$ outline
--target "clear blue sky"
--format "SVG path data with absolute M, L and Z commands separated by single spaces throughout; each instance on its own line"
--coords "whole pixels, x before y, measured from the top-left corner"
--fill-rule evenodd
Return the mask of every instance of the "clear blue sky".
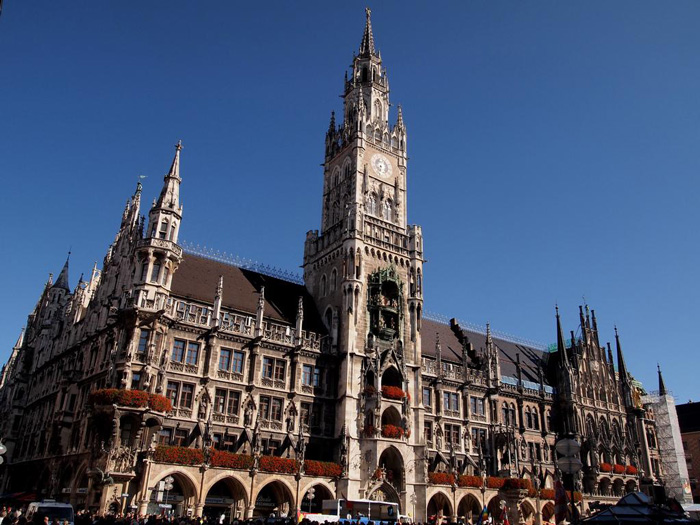
M 555 342 L 554 304 L 559 302 L 566 331 L 578 326 L 578 306 L 584 299 L 597 311 L 602 341 L 613 340 L 613 323 L 619 327 L 629 368 L 650 389 L 656 389 L 656 363 L 660 361 L 667 384 L 681 402 L 700 398 L 697 384 L 700 259 L 697 236 L 700 162 L 700 1 L 633 1 L 381 2 L 372 5 L 375 39 L 389 72 L 392 102 L 403 104 L 409 147 L 409 222 L 423 225 L 426 252 L 425 281 L 426 309 L 545 343 Z M 287 269 L 299 269 L 306 230 L 319 227 L 324 136 L 331 109 L 340 110 L 343 74 L 362 38 L 364 2 L 102 1 L 5 0 L 0 25 L 0 151 L 3 299 L 0 320 L 0 357 L 4 362 L 48 275 L 59 271 L 71 246 L 71 285 L 102 258 L 118 227 L 123 205 L 143 173 L 146 203 L 157 195 L 178 139 L 183 139 L 182 165 L 184 216 L 180 238 Z

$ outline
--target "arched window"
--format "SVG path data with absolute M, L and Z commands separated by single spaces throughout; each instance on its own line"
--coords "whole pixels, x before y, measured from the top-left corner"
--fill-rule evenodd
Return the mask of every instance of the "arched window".
M 331 307 L 329 306 L 326 311 L 324 316 L 324 320 L 327 328 L 330 332 L 332 330 L 333 316 L 333 312 Z
M 529 406 L 525 408 L 525 413 L 526 427 L 528 428 L 532 428 L 532 418 Z
M 537 409 L 533 408 L 532 412 L 533 426 L 535 430 L 539 430 L 540 425 L 539 424 L 539 420 L 538 413 Z
M 378 100 L 376 101 L 375 102 L 375 116 L 379 118 L 383 117 L 382 116 L 382 105 L 380 101 Z
M 514 404 L 511 403 L 509 410 L 509 414 L 510 422 L 514 427 L 517 424 L 516 413 Z
M 330 291 L 331 293 L 336 291 L 337 279 L 337 273 L 336 269 L 333 269 L 331 274 L 330 281 Z
M 367 205 L 367 212 L 371 215 L 376 216 L 377 212 L 377 197 L 376 193 L 372 192 L 369 196 L 368 198 Z
M 508 408 L 506 403 L 503 403 L 502 408 L 502 420 L 503 424 L 508 425 L 509 423 L 509 413 Z
M 159 238 L 162 239 L 167 239 L 167 237 L 169 229 L 168 221 L 164 219 L 161 223 L 159 234 Z
M 387 199 L 384 203 L 383 209 L 383 213 L 384 219 L 388 221 L 392 221 L 393 211 L 393 203 L 391 199 Z
M 325 274 L 321 277 L 320 286 L 320 296 L 322 297 L 326 296 L 327 288 L 327 279 Z
M 347 179 L 350 177 L 351 171 L 351 166 L 349 162 L 345 164 L 344 169 L 344 178 Z

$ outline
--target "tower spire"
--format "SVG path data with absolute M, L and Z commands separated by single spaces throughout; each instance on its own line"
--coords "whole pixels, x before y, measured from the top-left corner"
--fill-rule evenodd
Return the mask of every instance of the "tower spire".
M 69 281 L 69 261 L 71 253 L 69 250 L 66 261 L 53 287 L 58 288 L 62 288 L 69 292 L 70 292 Z
M 181 180 L 180 175 L 180 153 L 182 149 L 182 142 L 181 140 L 175 146 L 176 150 L 169 172 L 164 178 L 164 185 L 157 201 L 154 207 L 161 208 L 168 208 L 174 210 L 179 210 L 180 206 L 179 201 L 179 188 Z
M 618 372 L 620 377 L 621 382 L 626 383 L 628 380 L 628 374 L 622 350 L 618 332 L 617 326 L 614 327 L 617 353 L 618 368 Z
M 657 363 L 658 376 L 659 388 L 659 396 L 663 396 L 667 395 L 667 391 L 665 385 L 660 367 L 661 366 Z
M 560 359 L 560 366 L 568 369 L 570 366 L 566 350 L 566 346 L 563 331 L 561 324 L 559 312 L 558 305 L 554 307 L 556 311 L 557 335 L 557 348 L 559 353 Z
M 366 22 L 362 39 L 360 46 L 359 53 L 359 57 L 368 57 L 376 54 L 372 29 L 371 22 L 371 8 L 365 8 L 366 16 Z

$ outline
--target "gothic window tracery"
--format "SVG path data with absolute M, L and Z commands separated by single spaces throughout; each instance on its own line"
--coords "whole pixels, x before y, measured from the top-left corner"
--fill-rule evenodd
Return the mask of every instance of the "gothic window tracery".
M 368 308 L 370 316 L 370 329 L 375 336 L 385 340 L 390 340 L 399 337 L 400 321 L 402 317 L 402 293 L 400 280 L 393 266 L 379 270 L 369 277 L 368 296 Z
M 377 212 L 377 196 L 375 192 L 371 192 L 369 196 L 368 195 L 367 206 L 367 212 L 371 215 L 376 216 Z
M 393 203 L 391 199 L 387 199 L 384 201 L 383 212 L 383 218 L 388 221 L 392 221 L 393 209 Z

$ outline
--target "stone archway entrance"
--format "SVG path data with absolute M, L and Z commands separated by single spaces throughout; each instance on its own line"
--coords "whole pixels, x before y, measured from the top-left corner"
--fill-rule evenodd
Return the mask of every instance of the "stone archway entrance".
M 209 490 L 206 496 L 203 511 L 203 516 L 207 517 L 208 523 L 218 523 L 222 514 L 231 521 L 235 519 L 241 519 L 245 517 L 246 499 L 245 489 L 238 480 L 229 477 L 221 480 L 214 484 Z
M 154 489 L 152 490 L 147 509 L 147 514 L 160 514 L 164 512 L 174 516 L 183 516 L 193 513 L 196 499 L 196 489 L 190 480 L 184 475 L 180 473 L 174 473 L 164 476 L 154 484 Z M 166 485 L 163 481 L 170 476 L 173 478 L 172 489 L 165 490 Z
M 254 502 L 253 517 L 287 517 L 293 512 L 294 506 L 294 499 L 292 494 L 288 487 L 283 483 L 279 481 L 272 481 L 260 489 Z
M 300 510 L 304 512 L 313 513 L 322 513 L 322 507 L 323 501 L 335 499 L 328 488 L 321 484 L 317 484 L 305 490 L 307 491 L 300 495 L 301 500 L 300 505 Z M 314 488 L 313 498 L 309 501 L 308 494 L 310 488 Z
M 471 494 L 468 494 L 462 498 L 459 504 L 457 513 L 458 519 L 462 519 L 465 523 L 467 522 L 476 523 L 479 515 L 482 509 L 481 501 L 477 499 L 477 497 Z
M 404 466 L 403 459 L 399 451 L 395 447 L 390 446 L 381 453 L 378 463 L 379 468 L 382 469 L 382 474 L 384 483 L 390 485 L 397 494 L 404 490 Z M 390 501 L 398 502 L 398 496 L 396 500 L 392 499 L 385 500 Z M 398 413 L 394 407 L 389 407 L 393 410 Z M 390 411 L 388 409 L 385 414 Z
M 439 525 L 442 523 L 444 518 L 450 518 L 452 515 L 452 506 L 449 497 L 445 494 L 441 492 L 438 492 L 431 497 L 428 503 L 427 510 L 428 522 Z
M 523 520 L 527 525 L 533 525 L 536 521 L 536 510 L 529 501 L 523 501 L 520 506 L 521 524 Z

